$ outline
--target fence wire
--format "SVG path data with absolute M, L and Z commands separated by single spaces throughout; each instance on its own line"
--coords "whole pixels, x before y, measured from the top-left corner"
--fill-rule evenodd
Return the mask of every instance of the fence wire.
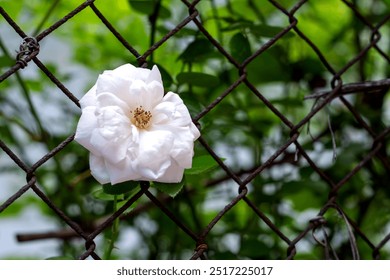
M 34 63 L 75 106 L 80 107 L 78 99 L 56 75 L 39 59 L 40 42 L 49 36 L 57 29 L 65 25 L 85 9 L 90 9 L 107 29 L 138 62 L 139 66 L 146 67 L 148 58 L 187 25 L 191 23 L 236 70 L 239 77 L 212 101 L 193 117 L 193 121 L 199 128 L 204 118 L 240 86 L 245 86 L 280 122 L 289 135 L 282 145 L 275 147 L 274 152 L 258 166 L 240 173 L 235 171 L 226 164 L 205 138 L 201 136 L 198 141 L 215 160 L 224 173 L 220 180 L 235 182 L 237 195 L 220 210 L 200 231 L 196 231 L 170 207 L 171 198 L 158 196 L 151 190 L 149 182 L 140 182 L 141 190 L 135 194 L 121 207 L 111 215 L 92 228 L 80 224 L 65 213 L 39 186 L 39 170 L 59 153 L 66 153 L 65 149 L 74 140 L 74 134 L 70 135 L 49 152 L 32 165 L 28 165 L 17 155 L 11 144 L 0 139 L 0 147 L 26 176 L 26 184 L 22 186 L 10 197 L 1 199 L 0 214 L 30 190 L 38 197 L 68 226 L 69 230 L 57 234 L 49 233 L 37 237 L 19 236 L 20 242 L 36 239 L 55 238 L 64 239 L 78 237 L 84 241 L 85 250 L 78 253 L 80 259 L 92 258 L 101 259 L 97 249 L 96 238 L 109 228 L 117 218 L 121 223 L 153 208 L 158 208 L 186 235 L 193 240 L 193 254 L 191 259 L 207 259 L 209 250 L 208 235 L 228 212 L 233 209 L 240 203 L 244 203 L 273 236 L 286 245 L 285 255 L 279 258 L 294 259 L 298 251 L 300 242 L 309 238 L 323 249 L 323 258 L 330 259 L 339 258 L 331 244 L 327 226 L 326 213 L 337 212 L 344 226 L 346 237 L 350 243 L 351 258 L 360 259 L 357 239 L 371 249 L 373 259 L 381 259 L 381 251 L 390 239 L 390 232 L 383 233 L 381 240 L 373 240 L 360 228 L 359 223 L 347 214 L 346 205 L 340 205 L 338 199 L 341 189 L 362 169 L 375 159 L 390 174 L 390 161 L 386 154 L 386 146 L 390 131 L 390 126 L 379 131 L 371 126 L 345 95 L 380 92 L 384 95 L 389 91 L 390 79 L 375 81 L 361 81 L 345 84 L 343 80 L 343 74 L 364 60 L 368 52 L 374 52 L 389 65 L 390 57 L 378 44 L 382 37 L 381 28 L 390 23 L 390 14 L 385 15 L 378 23 L 372 23 L 352 1 L 342 0 L 338 5 L 344 5 L 350 9 L 353 15 L 370 33 L 370 38 L 361 48 L 358 54 L 340 69 L 335 69 L 323 53 L 302 29 L 296 16 L 299 11 L 310 6 L 307 0 L 297 1 L 292 8 L 287 9 L 278 1 L 268 1 L 289 23 L 277 34 L 264 43 L 241 63 L 230 54 L 230 50 L 207 30 L 201 20 L 202 15 L 198 7 L 201 0 L 188 1 L 182 0 L 181 4 L 188 10 L 188 16 L 141 54 L 110 22 L 105 15 L 95 4 L 96 0 L 87 0 L 48 28 L 33 36 L 26 34 L 4 8 L 0 6 L 0 14 L 7 23 L 22 40 L 13 66 L 0 75 L 0 83 Z M 306 98 L 316 100 L 315 104 L 308 114 L 298 122 L 293 121 L 279 110 L 248 78 L 248 66 L 252 61 L 261 56 L 289 33 L 294 33 L 314 52 L 330 77 L 330 90 L 306 93 Z M 248 186 L 265 171 L 278 164 L 282 157 L 286 163 L 305 162 L 328 187 L 327 197 L 323 197 L 323 205 L 298 234 L 293 235 L 275 222 L 253 198 L 250 194 L 252 190 Z M 353 118 L 358 129 L 366 132 L 371 139 L 371 148 L 349 172 L 336 178 L 329 176 L 317 163 L 299 140 L 302 129 L 320 112 L 326 111 L 329 104 L 336 99 L 341 102 Z M 125 211 L 141 198 L 149 199 L 129 213 Z M 331 119 L 329 129 L 324 133 L 334 138 Z M 217 179 L 208 181 L 205 188 L 218 183 Z M 319 137 L 312 137 L 312 143 L 318 142 Z M 295 152 L 291 152 L 291 147 L 295 147 Z M 387 181 L 382 187 L 388 187 Z M 265 230 L 259 230 L 259 234 Z

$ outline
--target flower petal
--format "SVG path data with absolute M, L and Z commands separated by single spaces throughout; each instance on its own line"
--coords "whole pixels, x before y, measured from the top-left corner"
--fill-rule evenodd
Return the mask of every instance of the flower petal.
M 183 168 L 176 163 L 174 162 L 172 162 L 165 172 L 164 175 L 163 175 L 153 181 L 159 182 L 168 183 L 178 183 L 182 181 L 184 172 L 184 168 Z
M 134 74 L 134 72 L 137 72 L 139 68 L 136 67 L 131 64 L 128 63 L 120 66 L 112 70 L 111 70 L 114 76 L 124 78 L 122 79 L 129 80 Z
M 122 67 L 119 67 L 114 70 L 117 75 L 120 70 L 120 75 L 126 75 L 124 76 L 131 80 L 141 80 L 145 82 L 146 82 L 151 70 L 145 68 L 129 67 L 128 66 L 128 65 L 132 66 L 133 65 L 129 64 L 127 64 Z
M 98 151 L 98 155 L 101 155 L 108 162 L 113 163 L 117 163 L 121 161 L 126 157 L 127 149 L 127 139 L 117 141 L 113 142 L 103 136 L 99 131 L 95 130 L 91 138 L 91 144 L 93 145 L 94 149 Z
M 164 91 L 163 87 L 161 83 L 156 81 L 151 82 L 147 84 L 147 89 L 146 93 L 143 97 L 142 101 L 145 107 L 151 109 L 161 102 L 162 98 L 163 100 Z
M 81 109 L 83 109 L 89 106 L 96 106 L 96 90 L 97 88 L 96 83 L 80 100 L 79 102 L 81 107 Z
M 141 175 L 133 169 L 132 165 L 132 161 L 128 158 L 114 164 L 106 161 L 106 165 L 110 180 L 111 184 L 115 184 L 131 180 L 143 180 Z
M 172 147 L 170 151 L 170 157 L 180 166 L 184 168 L 191 168 L 192 164 L 192 160 L 194 153 L 193 148 L 194 144 L 193 144 L 196 139 L 198 135 L 194 135 L 190 127 L 173 127 L 169 125 L 164 127 L 160 126 L 158 127 L 159 131 L 163 130 L 170 131 L 174 136 L 174 142 Z
M 120 107 L 114 106 L 106 106 L 108 107 L 98 108 L 95 113 L 97 119 L 97 123 L 100 130 L 103 136 L 113 141 L 117 141 L 114 139 L 123 138 L 127 138 L 130 133 L 131 133 L 130 128 L 130 121 L 128 117 L 124 113 Z
M 146 80 L 146 83 L 150 83 L 154 81 L 155 81 L 161 84 L 161 85 L 163 84 L 160 72 L 157 66 L 155 65 L 154 65 L 149 73 L 149 74 Z
M 171 132 L 167 131 L 144 131 L 140 133 L 139 152 L 139 156 L 134 164 L 137 171 L 148 180 L 154 180 L 158 178 L 164 174 L 166 170 L 171 164 L 170 150 L 173 146 L 174 142 L 174 136 Z
M 150 74 L 151 70 L 144 68 L 137 68 L 130 64 L 125 64 L 121 66 L 120 66 L 113 70 L 106 72 L 111 72 L 113 76 L 121 78 L 125 80 L 133 81 L 134 80 L 141 80 L 145 82 L 148 78 Z
M 143 102 L 143 98 L 147 93 L 147 86 L 144 81 L 140 80 L 136 80 L 129 86 L 128 93 L 128 97 L 131 101 L 132 102 L 128 102 L 130 108 L 133 109 L 137 108 L 141 105 L 145 107 L 148 110 L 152 109 L 150 107 L 146 107 L 144 106 Z
M 101 183 L 108 183 L 115 184 L 130 180 L 151 180 L 161 182 L 181 182 L 185 168 L 191 167 L 192 163 L 194 141 L 200 136 L 199 131 L 193 123 L 190 115 L 180 96 L 172 92 L 168 92 L 165 96 L 160 72 L 156 65 L 150 70 L 126 64 L 112 70 L 103 72 L 99 77 L 96 83 L 80 101 L 82 112 L 76 131 L 75 140 L 92 152 L 90 158 L 91 174 Z M 135 117 L 129 112 L 141 106 L 151 112 L 150 125 L 144 129 L 136 126 L 130 120 Z
M 197 127 L 196 127 L 194 123 L 191 123 L 190 125 L 190 129 L 193 136 L 193 141 L 197 140 L 200 136 L 200 132 Z
M 85 108 L 84 109 L 78 123 L 75 135 L 75 141 L 76 141 L 87 149 L 93 153 L 98 154 L 100 153 L 98 149 L 97 150 L 91 142 L 91 138 L 93 133 L 96 128 L 97 130 L 97 120 L 95 114 L 95 107 L 89 106 Z
M 97 96 L 103 93 L 107 93 L 107 92 L 111 93 L 116 96 L 120 99 L 127 104 L 131 103 L 132 101 L 128 94 L 128 90 L 132 82 L 129 78 L 125 79 L 125 77 L 117 76 L 115 75 L 114 71 L 105 71 L 103 74 L 99 75 L 96 85 L 96 94 Z
M 153 124 L 164 124 L 168 122 L 174 118 L 175 110 L 176 112 L 176 107 L 174 103 L 170 102 L 162 102 L 155 106 L 155 107 L 152 114 L 153 114 Z
M 192 124 L 192 120 L 187 108 L 184 104 L 182 99 L 180 98 L 178 94 L 172 92 L 168 92 L 164 97 L 162 101 L 159 105 L 158 109 L 170 107 L 173 105 L 175 108 L 171 117 L 170 116 L 170 121 L 171 125 L 178 126 L 186 126 L 190 125 L 191 122 Z
M 97 106 L 99 107 L 116 106 L 122 109 L 124 115 L 128 113 L 130 110 L 130 109 L 126 102 L 125 102 L 113 94 L 108 92 L 106 92 L 99 94 L 97 97 Z
M 90 164 L 91 174 L 99 183 L 104 184 L 108 183 L 110 182 L 110 178 L 105 165 L 104 158 L 91 153 L 89 159 Z
M 120 108 L 113 106 L 108 106 L 98 110 L 97 119 L 98 128 L 92 131 L 90 142 L 95 152 L 105 158 L 105 160 L 114 163 L 119 162 L 125 158 L 127 153 L 127 147 L 131 134 L 130 122 L 127 117 L 122 114 Z

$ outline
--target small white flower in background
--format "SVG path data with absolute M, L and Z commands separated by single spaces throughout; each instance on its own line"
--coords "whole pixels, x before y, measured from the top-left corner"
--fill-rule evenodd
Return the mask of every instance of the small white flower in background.
M 170 183 L 181 182 L 185 168 L 191 168 L 194 142 L 201 135 L 193 123 L 187 108 L 177 93 L 169 92 L 165 95 L 160 73 L 156 65 L 151 69 L 137 68 L 128 63 L 113 70 L 104 71 L 98 78 L 96 83 L 80 101 L 82 112 L 74 139 L 90 151 L 90 164 L 91 174 L 102 184 L 110 183 L 114 184 L 131 180 L 140 180 Z

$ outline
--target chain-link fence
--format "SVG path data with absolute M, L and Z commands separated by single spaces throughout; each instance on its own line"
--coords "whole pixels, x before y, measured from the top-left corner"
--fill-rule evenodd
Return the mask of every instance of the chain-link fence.
M 236 74 L 203 108 L 191 111 L 194 123 L 199 127 L 202 134 L 197 143 L 205 153 L 211 155 L 218 164 L 218 175 L 201 182 L 201 190 L 186 186 L 183 190 L 184 194 L 173 199 L 154 191 L 148 182 L 140 182 L 141 189 L 109 216 L 89 218 L 94 222 L 80 221 L 60 205 L 54 194 L 40 187 L 43 182 L 40 171 L 51 161 L 67 153 L 68 146 L 73 145 L 74 133 L 63 139 L 55 139 L 49 152 L 30 165 L 18 155 L 19 150 L 5 135 L 1 135 L 0 146 L 3 152 L 26 177 L 26 184 L 21 186 L 8 197 L 1 197 L 0 217 L 30 190 L 50 208 L 50 212 L 63 222 L 64 230 L 38 234 L 21 234 L 18 241 L 31 242 L 38 239 L 55 238 L 66 242 L 70 239 L 82 239 L 86 250 L 79 249 L 78 254 L 80 259 L 101 258 L 96 240 L 108 230 L 117 218 L 124 225 L 136 217 L 155 209 L 164 214 L 170 224 L 190 241 L 191 247 L 185 249 L 193 252 L 190 259 L 218 258 L 218 242 L 210 240 L 213 231 L 218 232 L 222 224 L 231 223 L 229 215 L 236 215 L 245 225 L 233 225 L 230 230 L 242 239 L 245 234 L 245 226 L 252 225 L 257 235 L 249 244 L 263 253 L 247 257 L 242 245 L 236 254 L 242 257 L 294 259 L 305 247 L 316 248 L 313 258 L 348 258 L 359 259 L 361 250 L 370 251 L 373 259 L 390 256 L 385 248 L 390 236 L 388 213 L 380 221 L 383 231 L 374 235 L 366 231 L 370 224 L 364 224 L 351 208 L 360 208 L 362 212 L 366 212 L 376 193 L 385 196 L 389 180 L 390 163 L 387 154 L 387 141 L 390 130 L 385 124 L 378 125 L 377 119 L 368 117 L 355 103 L 361 102 L 374 110 L 384 110 L 385 98 L 390 86 L 390 81 L 387 77 L 368 80 L 363 75 L 347 76 L 349 69 L 363 68 L 371 61 L 367 57 L 373 55 L 389 73 L 389 47 L 379 43 L 388 40 L 390 15 L 386 1 L 368 1 L 375 7 L 365 10 L 355 1 L 336 1 L 338 5 L 348 10 L 359 28 L 360 39 L 356 41 L 357 55 L 348 55 L 348 62 L 342 67 L 336 67 L 327 56 L 327 50 L 318 48 L 316 40 L 307 34 L 299 18 L 299 13 L 313 8 L 312 1 L 241 1 L 246 5 L 260 11 L 265 3 L 274 10 L 275 16 L 289 22 L 266 39 L 259 41 L 256 49 L 241 59 L 233 55 L 231 49 L 204 26 L 201 2 L 212 2 L 216 5 L 229 5 L 229 1 L 177 1 L 172 10 L 185 8 L 189 15 L 166 31 L 164 36 L 152 40 L 150 47 L 144 52 L 139 51 L 108 19 L 112 15 L 99 9 L 99 1 L 88 0 L 71 10 L 63 17 L 35 35 L 27 34 L 8 13 L 6 4 L 0 7 L 2 18 L 22 40 L 12 65 L 1 72 L 0 81 L 4 83 L 17 75 L 20 70 L 35 64 L 40 70 L 67 98 L 67 103 L 79 107 L 78 99 L 51 67 L 40 60 L 40 44 L 58 29 L 63 28 L 83 11 L 89 9 L 100 21 L 100 31 L 113 34 L 112 40 L 119 41 L 124 52 L 138 62 L 139 66 L 146 67 L 153 56 L 162 55 L 161 49 L 189 26 L 201 38 L 211 43 L 212 49 Z M 230 97 L 237 95 L 239 90 L 256 99 L 255 104 L 263 114 L 276 120 L 285 137 L 269 145 L 261 160 L 249 168 L 237 164 L 238 168 L 231 167 L 221 156 L 215 145 L 210 143 L 209 137 L 219 124 L 217 115 L 212 115 L 212 121 L 207 117 Z M 250 79 L 251 71 L 255 76 L 257 70 L 251 66 L 254 61 L 270 55 L 279 42 L 291 35 L 317 57 L 315 62 L 325 69 L 326 78 L 315 80 L 321 84 L 304 90 L 304 104 L 314 101 L 313 107 L 302 117 L 292 116 L 272 97 L 273 87 L 260 87 Z M 307 174 L 305 186 L 291 184 L 286 196 L 302 192 L 302 188 L 315 188 L 321 202 L 320 207 L 313 207 L 304 221 L 292 218 L 288 226 L 278 219 L 283 210 L 271 208 L 283 199 L 285 192 L 277 188 L 273 190 L 277 184 L 264 184 L 261 178 L 272 172 L 281 172 L 287 165 Z M 209 215 L 207 224 L 197 224 L 182 215 L 175 205 L 181 199 L 190 207 L 197 208 L 197 192 L 211 192 L 222 183 L 228 193 L 235 192 L 224 205 L 219 204 L 217 214 Z M 353 158 L 348 157 L 338 147 L 341 140 L 336 136 L 347 127 L 346 118 L 353 124 L 354 133 L 363 133 L 365 145 L 361 145 Z M 323 131 L 306 133 L 306 129 L 315 118 L 320 118 L 326 125 Z M 339 162 L 346 168 L 330 172 L 318 162 L 323 158 L 331 159 L 331 165 Z M 311 147 L 325 138 L 332 145 L 325 151 L 314 154 Z M 164 1 L 152 1 L 154 9 L 148 19 L 152 23 L 157 20 Z M 360 172 L 372 174 L 366 188 L 354 185 Z M 334 103 L 342 112 L 336 120 L 330 111 Z M 290 64 L 292 74 L 304 76 L 309 73 L 299 73 L 295 65 Z M 278 246 L 285 254 L 272 254 L 272 246 Z M 203 132 L 204 122 L 209 124 L 209 134 Z M 42 112 L 38 107 L 30 113 L 39 116 Z M 7 90 L 1 90 L 1 95 L 12 98 Z M 65 184 L 62 189 L 69 192 L 75 191 Z M 287 92 L 285 108 L 295 105 L 289 104 Z M 319 180 L 325 189 L 317 190 Z M 195 221 L 197 211 L 190 209 Z M 262 127 L 262 115 L 257 124 Z M 326 26 L 320 32 L 328 32 Z M 353 203 L 348 200 L 348 196 L 354 199 Z M 4 117 L 3 126 L 8 123 Z M 260 245 L 268 242 L 271 246 Z M 139 202 L 133 210 L 134 202 Z M 388 205 L 383 205 L 384 213 Z M 373 13 L 378 9 L 384 12 Z M 332 221 L 335 214 L 337 222 Z M 69 179 L 83 180 L 78 177 Z

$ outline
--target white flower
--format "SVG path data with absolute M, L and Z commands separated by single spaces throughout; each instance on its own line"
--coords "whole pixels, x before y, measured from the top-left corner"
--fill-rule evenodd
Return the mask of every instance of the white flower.
M 194 141 L 201 135 L 193 123 L 187 108 L 180 97 L 172 92 L 168 92 L 165 97 L 160 73 L 156 65 L 152 69 L 136 68 L 128 63 L 113 70 L 104 71 L 98 78 L 96 83 L 80 101 L 82 112 L 74 139 L 90 151 L 90 164 L 91 174 L 102 184 L 108 183 L 115 184 L 130 180 L 139 180 L 163 182 L 169 183 L 180 182 L 185 168 L 191 168 L 192 162 Z

